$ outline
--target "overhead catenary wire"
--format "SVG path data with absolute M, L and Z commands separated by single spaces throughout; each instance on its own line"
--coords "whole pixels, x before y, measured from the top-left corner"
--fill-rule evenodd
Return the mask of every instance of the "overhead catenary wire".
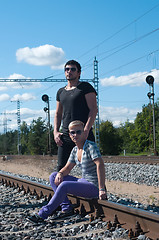
M 106 51 L 105 53 L 111 52 L 111 51 L 116 50 L 113 52 L 106 56 L 101 59 L 98 60 L 98 62 L 101 62 L 107 58 L 108 58 L 121 51 L 135 43 L 156 32 L 159 30 L 159 28 L 157 28 L 153 30 L 152 31 L 145 34 L 134 40 L 129 41 L 125 43 L 113 48 L 113 49 Z M 91 63 L 87 65 L 85 65 L 84 69 L 86 69 L 90 67 L 91 66 L 93 65 Z M 104 53 L 101 53 L 101 55 L 104 54 Z M 87 63 L 89 62 L 88 60 Z M 117 50 L 116 49 L 117 49 L 119 50 Z
M 91 52 L 92 51 L 96 48 L 97 48 L 101 45 L 107 41 L 111 39 L 124 30 L 133 24 L 137 22 L 142 18 L 152 11 L 158 7 L 159 7 L 159 4 L 156 5 L 141 15 L 137 18 L 135 19 L 131 22 L 127 24 L 123 27 L 118 30 L 110 36 L 105 39 L 95 46 L 93 47 L 89 50 L 84 53 L 77 58 L 79 59 L 84 56 Z
M 115 49 L 121 46 L 122 47 L 118 50 L 117 50 L 114 52 L 110 54 L 105 57 L 104 57 L 101 59 L 97 61 L 100 62 L 119 52 L 120 51 L 121 51 L 126 48 L 139 41 L 152 34 L 158 31 L 159 29 L 159 28 L 154 29 L 156 30 L 152 30 L 152 31 L 145 34 L 136 39 L 123 44 L 115 48 Z M 110 49 L 109 51 L 111 51 Z
M 131 64 L 140 60 L 143 58 L 147 57 L 147 56 L 157 52 L 159 51 L 159 49 L 155 50 L 148 54 L 146 54 L 131 61 L 119 66 L 104 73 L 100 75 L 100 77 L 107 74 L 115 71 L 121 68 Z

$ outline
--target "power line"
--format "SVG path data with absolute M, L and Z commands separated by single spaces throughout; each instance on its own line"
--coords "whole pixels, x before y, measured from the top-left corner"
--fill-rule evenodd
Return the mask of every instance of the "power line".
M 145 34 L 140 37 L 136 39 L 123 44 L 117 47 L 115 49 L 120 47 L 121 46 L 122 46 L 120 49 L 114 52 L 103 58 L 98 61 L 99 62 L 100 62 L 119 52 L 133 44 L 152 34 L 159 30 L 159 28 L 158 28 L 154 30 Z M 110 49 L 109 51 L 111 51 Z
M 115 71 L 121 68 L 131 64 L 138 61 L 147 56 L 157 52 L 159 51 L 159 49 L 156 50 L 150 53 L 135 59 L 129 62 L 122 65 L 120 65 L 120 66 L 115 68 L 100 75 L 100 77 L 104 75 Z
M 135 23 L 145 16 L 146 15 L 152 11 L 159 6 L 159 4 L 155 5 L 154 7 L 147 11 L 143 14 L 134 20 L 123 27 L 107 38 L 105 39 L 101 42 L 89 50 L 84 53 L 80 56 L 77 58 L 80 58 L 86 55 L 90 52 L 94 50 L 94 49 L 98 47 L 107 41 L 111 39 L 119 33 L 131 25 Z
M 145 34 L 134 40 L 129 41 L 114 48 L 105 52 L 100 54 L 101 55 L 105 54 L 106 53 L 110 52 L 116 49 L 117 49 L 119 50 L 117 50 L 114 52 L 106 56 L 99 60 L 97 61 L 100 62 L 106 59 L 107 58 L 108 58 L 119 52 L 133 44 L 134 44 L 139 41 L 148 36 L 158 31 L 159 29 L 159 28 L 154 29 L 156 30 L 152 30 L 152 31 Z M 90 64 L 86 65 L 85 65 L 84 69 L 86 69 L 90 67 L 92 65 Z M 86 62 L 86 63 L 90 61 L 91 59 Z M 120 49 L 118 49 L 119 47 Z M 99 55 L 98 56 L 99 58 Z

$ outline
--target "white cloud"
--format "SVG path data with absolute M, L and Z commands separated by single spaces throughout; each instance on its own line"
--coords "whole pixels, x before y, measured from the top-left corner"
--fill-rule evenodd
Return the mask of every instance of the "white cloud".
M 21 108 L 20 111 L 21 121 L 26 121 L 28 125 L 29 124 L 31 123 L 33 119 L 37 119 L 39 117 L 45 117 L 45 112 L 41 109 L 39 110 L 27 108 Z
M 0 103 L 2 101 L 6 101 L 10 99 L 10 96 L 7 94 L 1 94 L 0 97 Z
M 7 78 L 10 79 L 26 79 L 26 77 L 21 74 L 14 73 L 12 74 Z M 27 79 L 29 79 L 28 77 Z
M 10 100 L 13 101 L 18 101 L 16 100 L 24 101 L 35 100 L 36 98 L 36 97 L 29 93 L 25 93 L 21 95 L 19 94 L 14 95 L 12 99 Z
M 52 45 L 47 44 L 38 47 L 32 48 L 27 47 L 18 49 L 16 52 L 17 61 L 20 62 L 24 61 L 26 63 L 38 66 L 51 66 L 52 69 L 62 69 L 65 61 L 65 54 L 61 47 L 59 48 Z
M 159 70 L 158 70 L 155 69 L 150 72 L 138 72 L 131 74 L 123 76 L 118 77 L 112 76 L 108 78 L 100 79 L 101 85 L 104 86 L 122 86 L 129 85 L 133 87 L 135 86 L 138 87 L 144 84 L 145 84 L 146 78 L 148 75 L 152 75 L 155 79 L 155 83 L 159 83 Z
M 43 109 L 38 110 L 34 109 L 26 108 L 22 108 L 20 109 L 20 113 L 21 125 L 24 120 L 29 126 L 33 120 L 33 119 L 37 120 L 40 117 L 42 117 L 43 120 L 46 120 L 46 124 L 47 122 L 46 114 Z M 7 127 L 8 131 L 17 129 L 18 128 L 17 123 L 17 109 L 9 111 L 7 111 L 5 112 L 11 121 L 8 122 Z M 51 119 L 54 118 L 55 110 L 52 110 L 50 111 Z M 2 126 L 0 126 L 0 132 L 2 133 L 4 131 Z M 51 125 L 53 122 L 54 121 L 51 121 Z M 2 118 L 1 120 L 3 120 L 3 115 Z
M 7 86 L 3 86 L 3 82 L 0 87 L 0 91 L 6 91 L 7 90 Z M 6 84 L 5 83 L 5 85 L 6 85 Z
M 133 122 L 136 117 L 137 113 L 142 111 L 142 109 L 130 109 L 123 107 L 117 107 L 119 108 L 111 107 L 104 107 L 100 106 L 100 120 L 106 121 L 107 120 L 112 122 L 113 124 L 113 126 L 118 127 L 121 123 L 125 123 L 128 119 L 131 122 Z
M 21 121 L 26 121 L 28 125 L 29 124 L 31 123 L 33 119 L 38 119 L 36 118 L 43 117 L 41 118 L 46 119 L 46 114 L 43 109 L 38 110 L 34 109 L 26 108 L 21 108 L 20 111 Z M 55 113 L 55 110 L 51 110 L 50 112 L 50 116 L 53 117 Z

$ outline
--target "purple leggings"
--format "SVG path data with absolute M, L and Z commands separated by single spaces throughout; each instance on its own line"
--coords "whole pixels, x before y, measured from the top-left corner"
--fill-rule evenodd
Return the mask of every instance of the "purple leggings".
M 71 204 L 67 196 L 67 194 L 71 194 L 77 196 L 88 198 L 98 198 L 99 193 L 98 189 L 94 184 L 89 182 L 83 178 L 78 178 L 68 175 L 64 177 L 63 178 L 63 182 L 58 186 L 55 185 L 54 181 L 57 174 L 57 172 L 55 172 L 50 175 L 50 183 L 53 189 L 54 193 L 53 197 L 51 199 L 47 205 L 43 206 L 41 210 L 39 211 L 38 215 L 44 219 L 45 219 L 50 215 L 51 215 L 56 208 L 60 205 L 63 212 L 64 211 L 71 210 L 72 208 Z

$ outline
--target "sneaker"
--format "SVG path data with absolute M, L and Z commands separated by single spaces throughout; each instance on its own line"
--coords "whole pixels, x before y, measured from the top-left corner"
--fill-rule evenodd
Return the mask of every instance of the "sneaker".
M 53 220 L 58 219 L 65 219 L 71 216 L 75 215 L 74 210 L 72 209 L 70 210 L 65 212 L 59 211 L 57 215 L 53 217 Z
M 28 217 L 27 220 L 28 220 L 33 223 L 44 223 L 44 219 L 39 216 L 38 214 L 34 214 L 34 215 Z

